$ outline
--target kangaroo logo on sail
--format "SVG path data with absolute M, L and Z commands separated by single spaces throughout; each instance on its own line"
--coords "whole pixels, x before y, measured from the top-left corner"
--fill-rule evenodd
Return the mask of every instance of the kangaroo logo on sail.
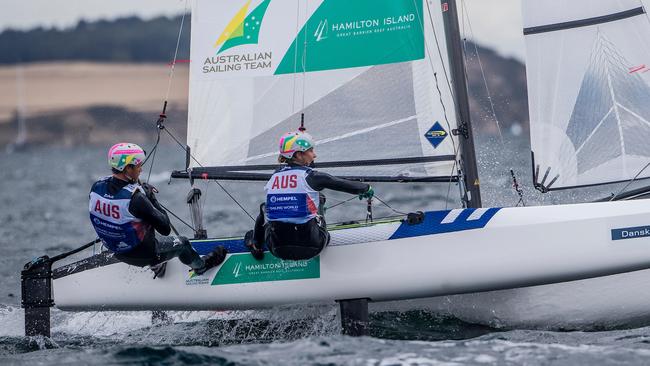
M 205 58 L 203 66 L 203 73 L 213 73 L 230 72 L 244 70 L 266 69 L 272 67 L 272 52 L 268 51 L 248 53 L 220 55 L 225 51 L 238 46 L 249 44 L 258 44 L 259 33 L 262 23 L 263 18 L 271 0 L 264 0 L 248 14 L 248 10 L 252 0 L 248 0 L 230 21 L 213 46 L 217 51 L 215 56 Z

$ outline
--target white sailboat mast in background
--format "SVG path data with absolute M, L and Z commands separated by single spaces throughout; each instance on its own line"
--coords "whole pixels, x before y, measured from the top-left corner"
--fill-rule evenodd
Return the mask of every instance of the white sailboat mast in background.
M 12 152 L 25 146 L 27 139 L 26 113 L 27 111 L 25 97 L 25 79 L 23 66 L 20 63 L 16 65 L 16 79 L 15 83 L 16 87 L 16 113 L 15 115 L 17 127 L 17 134 L 13 143 L 9 144 L 6 148 L 6 152 Z

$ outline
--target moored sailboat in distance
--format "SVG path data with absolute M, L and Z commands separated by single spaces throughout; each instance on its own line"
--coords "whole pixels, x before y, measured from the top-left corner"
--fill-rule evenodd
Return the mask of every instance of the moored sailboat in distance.
M 413 0 L 359 0 L 352 3 L 341 0 L 219 2 L 195 0 L 193 4 L 188 131 L 188 167 L 173 174 L 175 178 L 219 180 L 266 180 L 276 166 L 275 138 L 302 123 L 317 139 L 319 154 L 329 160 L 316 166 L 338 176 L 371 182 L 458 182 L 462 209 L 414 213 L 331 227 L 332 243 L 322 255 L 308 261 L 281 261 L 268 254 L 260 263 L 248 253 L 241 238 L 197 239 L 192 244 L 202 254 L 221 244 L 227 247 L 230 253 L 223 265 L 200 276 L 190 276 L 178 261 L 170 261 L 165 278 L 153 280 L 148 270 L 126 266 L 105 253 L 54 270 L 53 301 L 63 310 L 246 309 L 286 304 L 367 299 L 377 302 L 510 289 L 612 275 L 650 268 L 650 236 L 628 234 L 649 224 L 650 205 L 644 200 L 533 207 L 481 208 L 480 196 L 455 1 L 442 1 L 440 6 Z M 630 20 L 641 30 L 649 28 L 646 13 L 634 8 L 606 16 L 612 9 L 603 0 L 587 8 L 597 14 L 585 19 L 574 12 L 529 22 L 528 33 L 535 39 L 529 50 L 547 58 L 555 55 L 544 48 L 559 44 L 545 35 L 562 34 L 567 54 L 550 63 L 542 58 L 529 66 L 532 147 L 535 154 L 535 183 L 544 190 L 634 179 L 647 155 L 637 153 L 636 136 L 628 136 L 628 127 L 643 124 L 645 112 L 615 98 L 618 89 L 631 96 L 641 95 L 635 88 L 647 87 L 646 81 L 633 74 L 612 76 L 611 61 L 630 57 L 625 46 L 591 66 L 587 60 L 577 61 L 579 48 L 572 47 L 563 31 L 589 33 L 595 26 L 602 43 L 588 45 L 587 50 L 597 50 L 617 43 L 618 32 L 608 29 Z M 535 67 L 564 67 L 563 57 L 569 57 L 583 69 L 567 70 L 569 77 L 549 78 Z M 354 30 L 339 26 L 355 19 L 391 19 L 402 16 L 400 24 L 369 22 L 364 30 Z M 548 81 L 567 82 L 567 91 L 549 94 Z M 603 143 L 600 131 L 612 131 L 611 126 L 619 127 L 611 146 Z M 254 61 L 248 55 L 271 54 L 271 64 Z M 552 14 L 539 5 L 534 9 L 539 15 Z M 591 133 L 574 126 L 591 123 Z M 203 67 L 216 61 L 229 67 Z M 568 1 L 548 2 L 572 8 Z

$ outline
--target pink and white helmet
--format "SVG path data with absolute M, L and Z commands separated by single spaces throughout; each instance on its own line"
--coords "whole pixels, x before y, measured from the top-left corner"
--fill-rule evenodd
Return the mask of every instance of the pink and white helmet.
M 279 151 L 280 155 L 288 159 L 292 158 L 295 152 L 300 151 L 304 152 L 314 147 L 315 143 L 312 136 L 305 132 L 299 131 L 289 132 L 283 135 L 280 139 L 279 147 Z
M 109 149 L 108 158 L 109 165 L 113 168 L 122 172 L 127 165 L 137 165 L 144 162 L 145 158 L 145 151 L 138 145 L 131 143 L 119 143 L 114 145 Z

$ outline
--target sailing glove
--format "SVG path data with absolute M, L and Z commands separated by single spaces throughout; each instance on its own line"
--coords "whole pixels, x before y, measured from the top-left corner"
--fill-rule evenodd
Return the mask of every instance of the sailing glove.
M 374 195 L 374 191 L 372 187 L 373 186 L 369 186 L 367 191 L 366 192 L 359 195 L 359 200 L 366 199 L 371 199 Z
M 149 200 L 153 202 L 157 201 L 154 193 L 158 193 L 158 190 L 153 186 L 147 183 L 142 183 L 141 185 L 143 189 L 145 192 L 146 197 L 150 199 Z

